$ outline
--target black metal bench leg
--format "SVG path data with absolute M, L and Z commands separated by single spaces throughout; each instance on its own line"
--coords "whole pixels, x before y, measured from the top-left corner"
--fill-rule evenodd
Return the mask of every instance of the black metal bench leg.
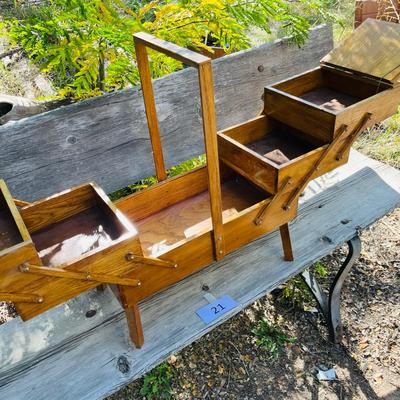
M 329 291 L 329 295 L 325 294 L 319 285 L 315 277 L 307 270 L 301 273 L 301 276 L 315 298 L 325 318 L 329 330 L 330 338 L 334 343 L 341 343 L 343 333 L 340 312 L 340 298 L 342 287 L 347 276 L 355 261 L 359 257 L 361 250 L 361 241 L 358 235 L 357 235 L 347 242 L 349 252 L 344 262 L 335 277 Z

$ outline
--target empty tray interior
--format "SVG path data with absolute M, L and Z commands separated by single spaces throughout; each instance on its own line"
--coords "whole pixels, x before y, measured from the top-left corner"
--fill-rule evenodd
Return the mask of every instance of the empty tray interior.
M 97 249 L 105 248 L 109 246 L 116 240 L 120 238 L 125 232 L 124 228 L 120 224 L 117 218 L 112 216 L 103 206 L 97 205 L 77 213 L 74 215 L 36 231 L 31 234 L 32 239 L 41 258 L 44 265 L 55 267 L 74 260 L 91 251 Z
M 287 127 L 283 128 L 276 128 L 268 132 L 267 132 L 263 138 L 247 143 L 245 146 L 278 165 L 282 165 L 298 157 L 311 151 L 317 147 L 306 140 L 292 133 L 294 131 Z
M 5 199 L 4 195 L 0 190 L 0 251 L 13 246 L 23 241 L 17 225 Z
M 236 148 L 239 150 L 246 151 L 243 146 L 248 149 L 279 166 L 291 161 L 325 144 L 320 140 L 314 140 L 311 142 L 305 134 L 267 115 L 262 115 L 247 124 L 243 124 L 240 130 L 228 130 L 224 131 L 222 136 L 229 137 L 234 143 L 237 142 L 243 145 Z M 225 157 L 229 158 L 230 152 L 221 152 L 225 154 Z M 247 162 L 246 159 L 242 162 Z M 223 145 L 223 142 L 219 145 Z
M 331 68 L 326 67 L 322 67 L 271 86 L 294 96 L 298 97 L 306 101 L 322 108 L 336 114 L 348 107 L 389 88 L 387 84 L 382 82 L 378 83 L 370 79 L 354 76 L 354 74 L 337 71 Z
M 166 252 L 174 245 L 183 240 L 208 231 L 212 228 L 211 219 L 209 191 L 206 190 L 200 193 L 159 211 L 141 220 L 134 222 L 138 228 L 143 251 L 146 256 L 156 256 Z M 243 210 L 267 198 L 266 193 L 259 190 L 238 175 L 221 184 L 222 196 L 223 222 L 227 222 L 231 218 L 236 216 Z

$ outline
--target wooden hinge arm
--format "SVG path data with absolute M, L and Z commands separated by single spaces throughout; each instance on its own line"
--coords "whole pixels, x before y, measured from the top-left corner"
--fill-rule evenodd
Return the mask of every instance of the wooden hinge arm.
M 30 273 L 52 277 L 70 279 L 78 280 L 91 281 L 100 283 L 113 284 L 124 286 L 136 287 L 141 285 L 140 280 L 128 278 L 124 278 L 126 277 L 99 273 L 83 272 L 71 271 L 58 268 L 49 267 L 43 266 L 38 266 L 26 263 L 19 267 L 20 272 L 25 273 Z
M 343 124 L 338 129 L 335 137 L 331 143 L 327 146 L 317 161 L 310 169 L 301 182 L 293 192 L 285 204 L 283 208 L 286 209 L 290 209 L 291 205 L 298 195 L 303 192 L 305 188 L 309 182 L 313 177 L 314 173 L 319 170 L 321 163 L 325 160 L 332 150 L 336 145 L 343 137 L 347 131 L 348 127 L 347 125 Z M 337 152 L 335 159 L 339 162 L 343 157 L 344 152 L 348 150 L 357 138 L 358 134 L 362 131 L 366 124 L 373 115 L 367 111 L 353 129 Z
M 312 178 L 315 172 L 319 170 L 321 164 L 339 140 L 340 140 L 347 130 L 348 126 L 344 124 L 339 127 L 335 137 L 331 143 L 326 147 L 319 158 L 311 167 L 308 172 L 301 181 L 294 191 L 292 192 L 287 201 L 283 206 L 283 210 L 289 210 L 293 202 L 300 193 L 302 193 L 309 182 Z
M 351 147 L 354 142 L 357 138 L 360 132 L 361 133 L 362 132 L 367 122 L 371 119 L 372 115 L 373 114 L 368 112 L 364 114 L 364 115 L 352 131 L 345 140 L 343 144 L 337 153 L 336 158 L 337 161 L 341 160 L 343 157 L 344 152 L 350 147 Z
M 42 296 L 32 294 L 22 293 L 8 293 L 0 292 L 0 300 L 3 301 L 18 303 L 43 303 L 44 300 Z

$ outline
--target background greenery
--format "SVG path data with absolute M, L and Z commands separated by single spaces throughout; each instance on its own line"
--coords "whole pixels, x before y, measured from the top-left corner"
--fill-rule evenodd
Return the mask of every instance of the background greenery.
M 31 60 L 40 67 L 41 71 L 49 73 L 60 96 L 80 99 L 137 84 L 139 79 L 132 36 L 136 31 L 146 31 L 185 47 L 210 51 L 210 44 L 221 46 L 227 53 L 248 47 L 253 43 L 247 33 L 251 27 L 267 34 L 289 35 L 299 44 L 303 43 L 311 26 L 332 19 L 330 11 L 324 4 L 325 0 L 298 0 L 294 1 L 278 0 L 156 0 L 150 1 L 124 0 L 48 0 L 41 6 L 15 6 L 3 13 L 2 31 L 16 46 L 20 46 Z M 151 67 L 154 78 L 161 76 L 182 67 L 179 63 L 159 53 L 151 53 Z

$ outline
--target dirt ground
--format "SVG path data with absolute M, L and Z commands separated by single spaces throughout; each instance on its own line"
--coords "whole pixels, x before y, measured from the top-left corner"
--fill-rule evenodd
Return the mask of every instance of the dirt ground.
M 282 303 L 278 291 L 270 294 L 169 359 L 174 375 L 172 382 L 171 399 L 295 399 L 329 400 L 344 399 L 375 399 L 400 400 L 400 209 L 397 209 L 362 234 L 363 249 L 361 256 L 352 269 L 342 293 L 342 315 L 345 331 L 344 346 L 334 345 L 328 341 L 328 333 L 320 314 Z M 281 328 L 286 335 L 296 338 L 295 343 L 286 346 L 277 359 L 270 359 L 269 353 L 256 345 L 252 330 L 261 318 L 266 318 L 272 324 Z M 326 288 L 346 255 L 346 248 L 342 247 L 321 261 L 329 269 L 329 275 L 321 281 Z M 141 378 L 107 399 L 122 400 L 142 398 L 139 392 L 144 382 Z M 328 382 L 319 382 L 315 375 L 317 366 L 335 369 L 337 380 Z

